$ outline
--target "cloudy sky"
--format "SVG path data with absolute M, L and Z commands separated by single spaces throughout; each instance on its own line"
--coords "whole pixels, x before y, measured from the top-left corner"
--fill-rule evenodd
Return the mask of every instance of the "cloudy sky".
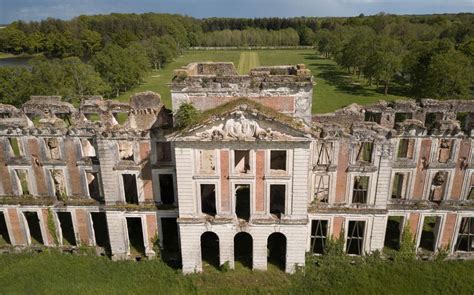
M 451 13 L 464 12 L 474 12 L 474 0 L 0 0 L 0 23 L 8 23 L 16 19 L 29 20 L 37 20 L 49 17 L 68 19 L 83 14 L 107 14 L 113 12 L 133 12 L 137 13 L 148 12 L 163 12 L 184 14 L 201 18 L 214 16 L 223 17 L 260 17 L 277 16 L 281 17 L 304 16 L 353 16 L 363 13 L 367 15 L 374 14 L 383 11 L 388 13 L 405 14 Z

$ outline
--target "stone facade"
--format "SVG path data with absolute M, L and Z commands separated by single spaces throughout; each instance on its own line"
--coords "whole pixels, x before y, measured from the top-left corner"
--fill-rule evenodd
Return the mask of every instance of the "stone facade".
M 159 95 L 149 92 L 135 94 L 127 104 L 95 97 L 85 98 L 77 108 L 57 97 L 33 97 L 19 109 L 8 105 L 0 105 L 0 245 L 4 250 L 42 245 L 73 250 L 78 246 L 92 246 L 116 259 L 155 256 L 159 245 L 164 258 L 181 262 L 184 273 L 203 271 L 203 261 L 219 266 L 227 263 L 234 268 L 236 261 L 253 268 L 265 270 L 268 263 L 276 263 L 289 273 L 304 265 L 306 252 L 321 253 L 328 238 L 343 239 L 346 252 L 351 255 L 362 255 L 387 247 L 396 249 L 404 227 L 411 229 L 420 255 L 431 255 L 443 249 L 453 256 L 470 256 L 474 250 L 474 178 L 472 129 L 474 103 L 467 101 L 436 101 L 432 100 L 384 102 L 366 106 L 352 105 L 332 113 L 311 116 L 313 80 L 305 65 L 256 68 L 247 75 L 237 75 L 232 63 L 195 63 L 177 71 L 171 84 L 173 108 L 175 112 L 183 102 L 190 102 L 206 114 L 198 123 L 181 130 L 174 129 L 172 114 L 162 104 Z

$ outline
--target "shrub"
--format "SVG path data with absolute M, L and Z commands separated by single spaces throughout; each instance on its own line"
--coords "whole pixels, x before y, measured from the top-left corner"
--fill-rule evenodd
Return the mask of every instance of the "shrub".
M 199 119 L 199 111 L 190 103 L 182 103 L 174 116 L 176 125 L 179 129 L 182 129 L 192 125 L 196 123 Z

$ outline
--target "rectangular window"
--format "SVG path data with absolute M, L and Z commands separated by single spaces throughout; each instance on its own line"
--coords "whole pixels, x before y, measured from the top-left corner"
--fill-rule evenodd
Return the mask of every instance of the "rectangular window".
M 443 200 L 444 199 L 447 182 L 448 172 L 444 171 L 439 171 L 433 176 L 430 188 L 429 200 L 433 202 L 439 202 Z
M 235 212 L 237 217 L 244 220 L 249 221 L 250 215 L 250 185 L 246 184 L 242 185 L 235 185 L 235 197 L 236 203 Z
M 372 112 L 368 111 L 365 112 L 364 120 L 367 122 L 374 122 L 379 124 L 381 123 L 381 119 L 382 115 L 381 113 Z
M 399 250 L 401 240 L 401 236 L 403 228 L 403 217 L 401 216 L 389 216 L 388 218 L 386 230 L 384 243 L 384 247 L 395 250 Z
M 27 170 L 22 169 L 18 169 L 14 171 L 17 179 L 18 191 L 19 195 L 30 195 L 31 193 L 29 187 L 29 181 L 28 174 Z
M 9 143 L 11 148 L 12 154 L 15 157 L 19 157 L 23 156 L 23 153 L 20 142 L 18 138 L 9 138 Z
M 171 150 L 171 143 L 167 142 L 156 142 L 156 158 L 158 163 L 163 162 L 170 162 L 172 161 Z
M 427 113 L 425 117 L 425 126 L 429 129 L 433 128 L 441 119 L 442 121 L 444 116 L 443 113 L 435 112 L 431 112 L 433 113 Z
M 331 165 L 332 161 L 333 147 L 333 143 L 331 142 L 321 142 L 316 145 L 317 158 L 316 156 L 316 160 L 317 159 L 316 165 L 321 166 L 326 166 Z
M 285 206 L 286 190 L 286 186 L 284 185 L 270 185 L 270 213 L 274 215 L 278 218 L 281 218 L 281 215 L 285 213 Z
M 274 150 L 270 151 L 270 169 L 274 171 L 286 171 L 287 167 L 287 152 L 284 150 Z
M 92 199 L 94 199 L 98 201 L 101 201 L 100 189 L 99 180 L 99 176 L 98 172 L 86 172 L 86 179 L 88 183 L 89 195 Z
M 135 174 L 122 174 L 123 184 L 123 190 L 125 195 L 125 199 L 126 203 L 130 204 L 134 204 L 138 205 L 139 204 L 138 197 L 137 185 L 136 176 Z
M 160 199 L 163 204 L 167 204 L 169 205 L 174 204 L 174 185 L 173 174 L 159 174 Z
M 36 244 L 44 245 L 44 243 L 41 230 L 40 221 L 37 212 L 24 212 L 24 215 L 27 222 L 28 227 L 30 234 L 31 243 L 35 245 Z
M 454 142 L 454 140 L 442 139 L 441 139 L 439 148 L 438 161 L 438 162 L 442 163 L 446 163 L 451 159 L 452 149 Z
M 216 164 L 215 151 L 213 150 L 200 150 L 199 152 L 200 156 L 199 167 L 199 173 L 208 174 L 214 174 L 216 170 Z
M 352 203 L 356 203 L 365 204 L 367 203 L 368 190 L 369 184 L 369 177 L 367 176 L 356 176 L 354 179 L 353 194 Z
M 72 217 L 70 212 L 57 212 L 58 219 L 59 221 L 62 234 L 63 241 L 63 245 L 67 245 L 76 246 L 76 241 L 74 229 L 73 224 Z
M 415 140 L 413 139 L 409 139 L 403 138 L 399 140 L 399 144 L 398 149 L 397 158 L 402 159 L 413 159 L 414 153 Z
M 474 174 L 471 175 L 469 190 L 466 198 L 468 200 L 474 200 Z
M 315 200 L 319 202 L 327 203 L 328 202 L 329 194 L 329 190 L 330 176 L 328 175 L 315 175 L 315 182 L 314 186 L 315 190 L 314 193 L 314 200 Z
M 328 231 L 328 221 L 326 220 L 312 220 L 311 227 L 311 252 L 317 254 L 324 254 L 325 250 L 326 242 Z
M 141 218 L 137 217 L 126 217 L 128 233 L 130 254 L 133 256 L 145 256 L 145 246 L 143 236 L 142 222 Z
M 90 212 L 93 226 L 95 241 L 97 246 L 104 248 L 109 247 L 110 244 L 109 239 L 107 221 L 105 212 Z
M 440 228 L 441 217 L 437 216 L 425 216 L 423 222 L 422 234 L 421 234 L 419 247 L 422 251 L 427 252 L 434 252 L 436 249 L 437 236 Z
M 395 113 L 395 128 L 398 123 L 401 123 L 408 119 L 412 119 L 412 113 L 405 113 L 399 112 L 401 113 Z
M 201 205 L 201 209 L 202 213 L 213 216 L 217 215 L 216 214 L 216 196 L 215 185 L 213 184 L 201 184 L 200 187 Z
M 359 255 L 363 255 L 364 244 L 365 221 L 349 221 L 348 231 L 346 245 L 346 253 L 348 254 Z
M 120 160 L 129 161 L 134 161 L 134 155 L 133 142 L 129 141 L 119 141 L 118 145 L 119 149 L 119 152 Z
M 60 148 L 59 141 L 57 138 L 45 138 L 44 141 L 45 141 L 46 149 L 46 153 L 48 158 L 52 160 L 60 160 L 61 158 Z
M 459 231 L 456 243 L 455 250 L 456 251 L 468 252 L 469 253 L 474 252 L 474 217 L 465 217 L 461 219 L 461 221 Z
M 236 173 L 238 173 L 245 174 L 250 172 L 250 151 L 248 150 L 235 150 L 234 153 L 234 168 Z
M 407 190 L 408 186 L 408 183 L 409 173 L 404 173 L 398 172 L 394 174 L 392 189 L 392 193 L 391 195 L 392 199 L 405 199 L 406 197 Z
M 373 152 L 374 144 L 373 142 L 361 142 L 360 144 L 359 142 L 356 152 L 357 152 L 356 157 L 356 163 L 361 164 L 368 164 L 372 163 L 372 156 Z
M 1 210 L 0 213 L 0 246 L 6 245 L 10 245 L 11 243 L 11 242 L 8 230 L 4 213 Z

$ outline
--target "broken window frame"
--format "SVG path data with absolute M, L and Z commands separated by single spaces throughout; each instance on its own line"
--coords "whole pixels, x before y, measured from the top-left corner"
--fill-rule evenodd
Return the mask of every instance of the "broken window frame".
M 219 214 L 220 210 L 219 193 L 218 195 L 219 190 L 218 183 L 216 182 L 199 182 L 197 185 L 198 196 L 199 198 L 198 204 L 199 208 L 199 212 L 202 214 L 210 216 L 215 216 Z M 202 195 L 203 185 L 210 185 L 214 186 L 214 211 L 216 212 L 204 212 L 203 209 L 203 200 Z
M 287 214 L 288 210 L 289 203 L 288 198 L 288 190 L 289 186 L 288 183 L 280 182 L 270 182 L 272 183 L 268 183 L 267 188 L 268 193 L 267 194 L 267 202 L 268 214 L 271 215 L 278 217 L 280 220 L 282 216 Z M 284 188 L 284 195 L 283 199 L 284 203 L 283 206 L 283 210 L 280 210 L 279 213 L 272 213 L 272 186 L 283 186 Z
M 81 152 L 82 157 L 87 158 L 87 157 L 92 158 L 97 158 L 98 150 L 96 146 L 94 138 L 81 138 L 80 142 Z M 94 155 L 86 155 L 84 144 L 85 141 L 89 143 L 87 144 L 90 144 L 94 150 Z
M 73 216 L 72 212 L 66 211 L 53 211 L 54 216 L 54 220 L 58 230 L 59 235 L 58 240 L 60 244 L 60 245 L 64 246 L 64 241 L 66 240 L 68 244 L 70 244 L 70 246 L 77 246 L 78 245 L 78 241 L 76 233 L 76 229 L 74 223 Z M 61 221 L 60 214 L 68 214 L 71 219 L 72 231 L 75 242 L 74 245 L 71 245 L 70 241 L 67 241 L 67 240 L 64 236 L 63 224 Z
M 32 210 L 24 209 L 26 210 L 21 210 L 21 214 L 24 227 L 28 245 L 35 245 L 32 241 L 33 236 L 32 235 L 30 225 L 27 218 L 26 213 L 30 212 L 32 213 L 36 213 L 36 215 L 38 219 L 38 224 L 41 236 L 42 241 L 38 244 L 47 246 L 48 245 L 47 240 L 48 242 L 47 237 L 45 233 L 45 229 L 43 226 L 43 216 L 41 210 Z
M 474 201 L 474 173 L 471 173 L 469 176 L 467 187 L 467 191 L 465 194 L 465 200 L 472 201 Z
M 454 249 L 454 252 L 463 253 L 474 253 L 474 216 L 461 216 L 457 232 Z M 467 239 L 466 244 L 467 250 L 461 250 L 459 249 L 463 239 Z
M 25 152 L 23 144 L 22 139 L 21 137 L 11 137 L 6 140 L 8 140 L 9 152 L 11 157 L 14 158 L 21 158 L 25 156 Z
M 442 227 L 444 222 L 443 217 L 442 215 L 436 214 L 426 214 L 421 217 L 421 221 L 418 230 L 419 231 L 416 249 L 417 249 L 417 253 L 418 252 L 428 251 L 434 253 L 438 251 L 438 247 L 442 233 Z M 434 226 L 432 230 L 433 238 L 433 251 L 423 248 L 422 243 L 423 234 L 423 230 L 427 218 L 436 218 Z
M 29 169 L 21 168 L 13 168 L 12 170 L 13 176 L 12 181 L 14 178 L 17 190 L 17 196 L 21 196 L 25 195 L 25 193 L 23 189 L 23 185 L 20 178 L 18 174 L 18 170 L 20 170 L 24 172 L 26 176 L 26 183 L 28 191 L 28 195 L 36 195 L 36 194 L 33 190 L 34 186 L 31 178 Z
M 173 149 L 171 144 L 172 143 L 168 141 L 156 140 L 158 141 L 154 141 L 153 148 L 153 163 L 158 165 L 171 164 L 173 161 Z M 169 146 L 169 159 L 159 158 L 158 155 L 159 148 L 158 147 L 160 144 Z M 161 151 L 166 150 L 162 148 Z
M 99 171 L 87 170 L 84 171 L 84 176 L 85 178 L 87 190 L 87 194 L 90 199 L 100 200 L 102 201 L 104 197 L 103 198 L 103 194 L 101 182 L 101 176 Z M 87 175 L 90 173 L 91 174 L 95 174 L 96 177 L 95 178 L 97 182 L 97 186 L 98 196 L 97 198 L 93 197 L 91 193 L 90 184 L 88 181 Z
M 394 117 L 394 126 L 395 128 L 397 124 L 402 123 L 406 120 L 409 120 L 413 118 L 413 113 L 409 112 L 395 112 Z
M 2 217 L 4 222 L 5 227 L 5 231 L 4 234 L 6 234 L 6 238 L 3 234 L 0 233 L 0 235 L 5 242 L 6 245 L 12 245 L 12 236 L 9 225 L 9 221 L 7 215 L 7 210 L 0 210 L 0 217 Z
M 311 254 L 316 255 L 321 255 L 325 254 L 327 240 L 329 236 L 329 220 L 327 219 L 312 219 L 311 221 L 310 232 L 310 248 L 309 250 Z M 321 253 L 317 252 L 315 252 L 316 245 L 319 241 L 321 249 Z M 313 225 L 317 225 L 316 226 L 313 231 Z
M 46 158 L 50 160 L 60 160 L 63 158 L 63 154 L 61 150 L 61 146 L 60 139 L 57 137 L 44 137 L 43 140 L 45 148 L 46 154 Z M 54 158 L 51 150 L 51 148 L 49 145 L 49 140 L 55 140 L 57 145 L 58 152 L 58 156 Z
M 285 149 L 270 149 L 268 153 L 268 170 L 270 174 L 287 174 L 289 170 L 289 151 Z M 283 154 L 284 152 L 285 156 L 285 162 L 284 160 L 285 169 L 273 169 L 272 166 L 272 153 L 274 153 L 274 152 Z
M 394 170 L 392 174 L 392 179 L 390 189 L 390 199 L 393 200 L 406 200 L 409 195 L 411 172 L 407 171 L 402 171 Z M 401 192 L 400 197 L 395 197 L 394 199 L 395 180 L 397 176 L 397 174 L 401 174 L 403 177 L 403 181 L 401 185 Z
M 347 231 L 345 241 L 345 252 L 347 255 L 354 256 L 361 256 L 365 254 L 365 242 L 366 242 L 365 238 L 367 230 L 367 224 L 368 224 L 367 220 L 353 219 L 351 219 L 347 221 Z M 349 253 L 349 250 L 351 246 L 354 241 L 358 243 L 357 248 L 358 246 L 358 253 L 360 254 Z M 362 231 L 362 236 L 360 236 L 360 232 L 360 228 L 358 225 L 363 222 Z M 351 232 L 350 228 L 350 224 L 355 221 L 355 224 Z M 359 235 L 355 237 L 356 231 Z
M 315 159 L 314 165 L 319 166 L 331 166 L 333 162 L 334 154 L 334 142 L 330 141 L 326 142 L 327 141 L 319 141 L 315 143 L 315 155 L 314 159 Z
M 206 175 L 215 175 L 219 169 L 218 163 L 219 163 L 218 153 L 216 149 L 197 149 L 196 152 L 196 157 L 195 157 L 197 161 L 196 169 L 197 168 L 196 174 Z M 214 161 L 214 165 L 213 169 L 211 169 L 207 170 L 203 169 L 203 157 L 205 154 L 204 155 L 203 151 L 209 151 L 209 154 L 212 154 L 212 157 Z M 209 166 L 213 167 L 212 166 L 212 161 Z
M 235 215 L 238 219 L 244 219 L 247 221 L 249 221 L 253 213 L 253 205 L 252 207 L 253 201 L 253 189 L 252 182 L 240 181 L 236 181 L 238 182 L 232 182 L 233 206 L 233 211 Z M 248 218 L 243 218 L 238 216 L 237 213 L 238 201 L 237 194 L 238 188 L 239 186 L 243 186 L 248 187 L 249 191 L 248 202 L 249 202 L 248 213 Z
M 133 204 L 138 205 L 136 204 L 127 202 L 126 192 L 125 189 L 123 176 L 127 174 L 134 175 L 135 177 L 135 181 L 137 188 L 136 187 L 137 199 L 137 203 L 139 204 L 144 201 L 143 200 L 142 184 L 138 182 L 140 181 L 139 174 L 135 171 L 122 171 L 119 175 L 120 190 L 122 195 L 122 199 L 123 203 L 128 204 Z
M 331 182 L 331 175 L 329 174 L 315 174 L 314 176 L 314 180 L 313 184 L 314 190 L 313 194 L 312 201 L 314 201 L 322 203 L 329 203 L 330 192 Z M 324 178 L 327 178 L 327 185 L 325 188 L 324 185 L 325 183 Z M 324 196 L 322 198 L 318 198 L 317 194 L 321 194 L 320 193 Z M 323 187 L 320 186 L 322 185 Z
M 406 160 L 414 160 L 415 156 L 416 144 L 416 139 L 412 138 L 399 138 L 398 142 L 397 151 L 397 159 Z M 410 145 L 412 146 L 411 153 L 412 154 L 409 153 L 410 149 Z M 406 141 L 406 145 L 404 144 Z
M 131 161 L 136 163 L 137 162 L 137 158 L 135 152 L 136 148 L 135 147 L 135 143 L 134 141 L 124 140 L 120 140 L 118 141 L 117 142 L 117 147 L 119 159 L 119 161 Z M 130 144 L 132 149 L 132 154 L 127 158 L 123 157 L 120 155 L 121 151 L 121 147 L 119 146 L 122 144 Z
M 448 191 L 449 187 L 448 187 L 450 180 L 451 177 L 449 171 L 443 170 L 439 170 L 437 171 L 433 171 L 430 175 L 428 189 L 427 199 L 432 202 L 437 202 L 446 200 L 447 198 Z M 434 185 L 435 179 L 439 173 L 445 175 L 444 181 L 442 185 L 442 192 L 441 199 L 439 200 L 434 200 L 434 197 L 435 191 L 434 187 L 438 186 L 439 188 L 439 185 Z
M 382 118 L 382 113 L 380 112 L 365 111 L 364 117 L 364 121 L 367 122 L 374 122 L 378 124 L 381 124 Z
M 235 149 L 233 150 L 232 151 L 232 155 L 231 160 L 232 170 L 233 174 L 240 175 L 249 175 L 253 174 L 255 169 L 253 169 L 253 160 L 254 158 L 253 151 L 249 149 L 250 150 L 239 149 Z M 244 172 L 238 170 L 237 167 L 236 163 L 237 157 L 236 158 L 237 152 L 245 152 L 249 154 L 247 154 L 248 160 L 248 166 L 247 164 L 248 169 Z M 244 159 L 244 161 L 244 170 L 245 168 L 246 164 Z
M 369 165 L 373 163 L 374 159 L 375 143 L 372 141 L 361 141 L 355 145 L 354 154 L 355 164 L 364 165 Z M 370 155 L 370 159 L 365 159 L 366 155 Z
M 172 186 L 173 194 L 173 202 L 170 204 L 168 205 L 175 205 L 177 200 L 176 193 L 176 186 L 175 182 L 176 182 L 175 174 L 172 172 L 158 172 L 160 173 L 156 173 L 156 178 L 158 202 L 162 204 L 166 204 L 163 201 L 162 194 L 160 176 L 163 175 L 171 175 Z
M 67 180 L 68 178 L 66 174 L 66 170 L 61 168 L 49 168 L 46 170 L 48 170 L 51 188 L 52 190 L 52 196 L 55 196 L 58 200 L 62 200 L 68 197 L 69 195 Z M 54 173 L 59 172 L 62 174 L 62 175 L 64 183 L 63 184 L 64 194 L 59 196 L 55 184 Z
M 355 175 L 357 176 L 353 176 L 353 179 L 351 189 L 351 203 L 354 204 L 369 204 L 370 198 L 371 177 L 372 176 L 366 175 Z M 357 178 L 362 178 L 367 179 L 367 187 L 365 190 L 362 186 L 362 188 L 355 188 L 356 184 L 358 180 Z M 361 199 L 366 201 L 364 202 L 357 202 L 354 200 L 361 198 L 363 198 Z M 364 194 L 365 191 L 365 196 Z M 357 196 L 355 195 L 358 194 Z
M 130 231 L 129 226 L 128 219 L 140 219 L 141 232 L 142 240 L 141 242 L 143 247 L 143 253 L 138 253 L 138 255 L 143 254 L 145 257 L 149 250 L 149 243 L 146 241 L 150 239 L 148 238 L 154 238 L 152 237 L 148 237 L 146 230 L 146 223 L 143 216 L 134 214 L 127 214 L 125 217 L 126 232 L 127 234 L 126 238 L 127 248 L 127 255 L 131 255 L 132 253 L 131 249 L 132 247 L 132 243 L 130 239 Z
M 456 147 L 456 143 L 454 139 L 444 139 L 444 138 L 439 140 L 439 144 L 438 146 L 436 158 L 438 163 L 447 163 L 452 161 L 454 157 Z M 441 154 L 444 149 L 448 149 L 449 151 L 449 155 L 446 161 L 441 161 Z M 446 142 L 449 142 L 449 147 L 446 148 L 441 146 Z

